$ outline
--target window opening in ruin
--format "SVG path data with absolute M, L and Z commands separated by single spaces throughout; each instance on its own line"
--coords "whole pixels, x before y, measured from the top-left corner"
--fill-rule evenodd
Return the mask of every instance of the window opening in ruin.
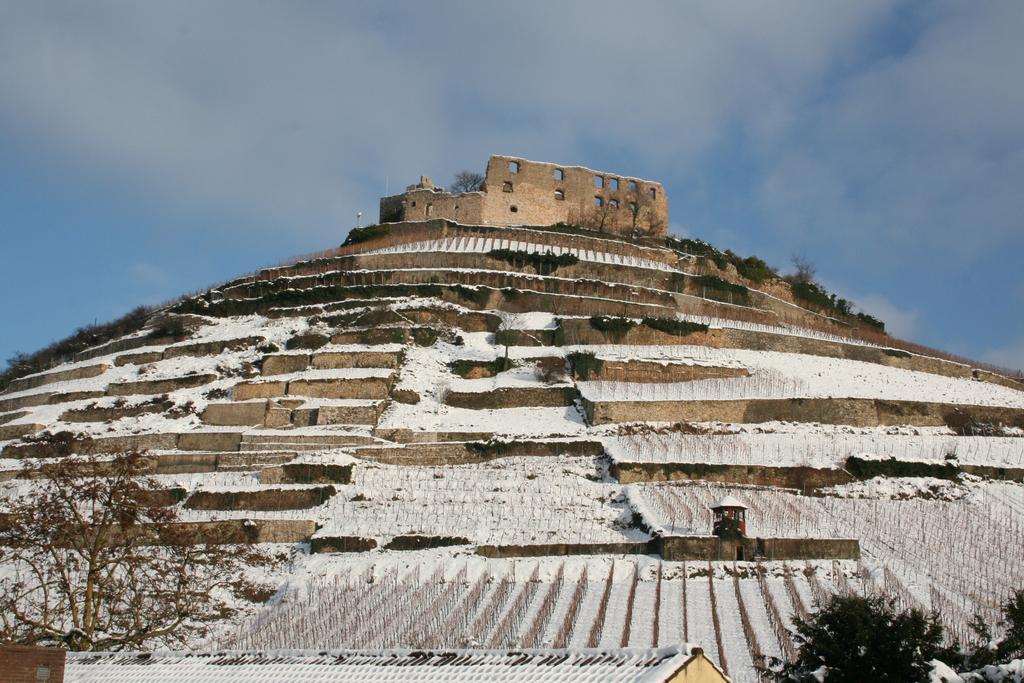
M 619 179 L 615 178 L 611 178 L 613 179 L 610 179 L 610 187 L 612 191 L 616 191 L 616 193 L 619 189 Z
M 560 189 L 556 189 L 554 192 L 554 198 L 557 200 L 563 200 L 565 199 L 565 195 L 564 191 Z
M 563 180 L 564 178 L 564 171 L 561 169 L 554 169 L 553 174 L 553 178 L 556 180 Z
M 603 206 L 603 198 L 599 196 L 595 196 L 594 199 L 594 205 L 595 207 L 599 207 Z
M 619 200 L 615 199 L 609 199 L 609 204 L 611 208 L 618 209 L 620 205 Z
M 594 176 L 594 188 L 604 188 L 604 178 L 601 176 Z
M 432 215 L 433 209 L 433 205 L 432 203 L 428 203 L 425 208 L 425 214 L 428 216 Z
M 503 184 L 503 192 L 505 192 L 509 193 L 513 192 L 513 185 L 511 182 L 505 181 Z
M 519 172 L 520 168 L 520 164 L 516 161 L 510 161 L 508 167 L 509 172 L 514 174 Z
M 650 194 L 651 199 L 656 199 L 657 194 L 657 190 L 655 188 L 651 188 L 649 192 Z
M 510 208 L 510 212 L 513 213 L 517 213 L 518 211 L 518 209 L 516 205 L 511 205 Z
M 628 183 L 628 191 L 631 192 L 635 193 L 636 192 L 638 188 L 637 183 L 636 181 L 630 180 Z
M 635 214 L 637 212 L 638 208 L 638 204 L 635 202 L 630 202 L 628 206 L 629 206 L 630 211 Z
M 411 204 L 413 208 L 414 207 L 416 206 L 416 201 L 414 199 Z

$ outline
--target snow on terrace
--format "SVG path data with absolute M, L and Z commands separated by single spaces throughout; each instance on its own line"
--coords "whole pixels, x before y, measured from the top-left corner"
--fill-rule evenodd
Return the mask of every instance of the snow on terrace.
M 962 629 L 975 612 L 996 620 L 1000 603 L 1024 581 L 1024 528 L 1020 523 L 1020 511 L 1024 509 L 1024 487 L 1013 483 L 973 483 L 969 495 L 958 500 L 898 499 L 903 480 L 878 480 L 875 493 L 885 498 L 807 497 L 776 489 L 709 484 L 632 484 L 625 488 L 630 502 L 652 529 L 663 533 L 709 535 L 712 527 L 711 505 L 725 495 L 735 495 L 749 506 L 746 517 L 748 535 L 755 537 L 793 537 L 858 538 L 864 560 L 886 573 L 886 592 L 899 594 L 911 604 L 941 608 L 942 616 Z
M 718 660 L 709 596 L 709 578 L 732 581 L 735 564 L 663 562 L 653 557 L 582 557 L 493 560 L 432 550 L 403 553 L 379 553 L 355 556 L 344 565 L 320 555 L 299 557 L 288 584 L 264 610 L 238 629 L 219 638 L 217 647 L 256 649 L 287 646 L 374 648 L 403 647 L 536 647 L 541 644 L 577 648 L 600 645 L 647 647 L 690 641 L 702 647 L 713 660 Z M 825 592 L 836 592 L 857 574 L 854 562 L 807 563 L 807 572 L 790 572 L 784 562 L 761 563 L 767 583 L 781 583 L 786 573 L 796 590 L 809 594 L 811 579 Z M 769 623 L 767 603 L 754 579 L 740 578 L 745 606 L 762 644 L 777 638 Z M 724 626 L 740 629 L 737 598 L 727 604 L 719 599 L 718 615 Z M 755 681 L 753 670 L 733 670 L 734 681 Z M 784 593 L 778 601 L 781 613 L 788 616 L 794 609 Z M 740 577 L 749 577 L 754 565 L 739 563 Z M 742 652 L 726 652 L 730 664 L 744 660 Z M 727 584 L 715 590 L 734 589 Z
M 633 383 L 600 381 L 579 383 L 581 394 L 591 401 L 664 401 L 808 398 L 865 398 L 1024 408 L 1024 392 L 1000 385 L 963 378 L 955 378 L 852 360 L 800 354 L 739 349 L 720 349 L 700 346 L 648 347 L 610 345 L 586 347 L 603 359 L 642 359 L 662 360 L 694 357 L 713 362 L 737 362 L 752 371 L 751 377 L 701 380 L 682 383 L 637 385 Z
M 573 407 L 487 409 L 481 410 L 449 406 L 444 403 L 444 396 L 456 381 L 448 366 L 451 361 L 460 358 L 494 359 L 496 350 L 487 343 L 487 333 L 471 333 L 464 336 L 467 345 L 461 347 L 441 342 L 427 348 L 413 346 L 407 348 L 405 359 L 395 389 L 415 391 L 421 399 L 417 404 L 408 405 L 393 401 L 378 420 L 378 428 L 401 428 L 424 431 L 450 431 L 491 433 L 525 437 L 583 435 L 586 430 L 582 415 Z
M 406 243 L 384 248 L 362 252 L 361 255 L 412 253 L 487 253 L 493 250 L 525 251 L 532 253 L 544 253 L 549 251 L 555 255 L 569 254 L 583 261 L 650 269 L 671 272 L 679 272 L 674 268 L 659 261 L 600 251 L 542 244 L 525 241 L 474 236 L 470 237 L 457 237 Z
M 966 464 L 1005 467 L 1024 467 L 1024 439 L 1017 437 L 971 437 L 931 434 L 891 434 L 881 430 L 846 431 L 834 429 L 823 432 L 785 433 L 690 434 L 649 431 L 604 437 L 606 452 L 616 462 L 669 463 L 676 462 L 743 465 L 804 466 L 823 468 L 839 467 L 851 456 L 893 458 L 903 461 L 958 462 Z
M 474 465 L 419 467 L 405 467 L 364 463 L 354 469 L 351 485 L 336 485 L 337 494 L 319 508 L 297 511 L 224 511 L 182 510 L 183 519 L 194 520 L 241 518 L 314 518 L 322 527 L 317 535 L 369 537 L 387 540 L 400 535 L 454 536 L 478 544 L 600 543 L 649 540 L 646 533 L 632 527 L 631 511 L 623 504 L 618 484 L 596 480 L 604 474 L 593 458 L 508 458 Z M 245 488 L 256 486 L 254 480 L 227 475 L 201 484 L 204 490 L 227 490 L 238 484 Z M 172 481 L 193 482 L 194 477 L 175 477 Z

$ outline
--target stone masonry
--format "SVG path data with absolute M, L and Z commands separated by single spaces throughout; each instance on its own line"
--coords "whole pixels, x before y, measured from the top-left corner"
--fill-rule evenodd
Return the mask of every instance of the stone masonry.
M 435 185 L 424 175 L 418 184 L 408 186 L 404 193 L 381 198 L 379 223 L 427 220 L 441 218 L 464 224 L 506 226 L 513 225 L 551 225 L 561 222 L 619 234 L 659 237 L 667 236 L 668 205 L 663 186 L 659 183 L 575 166 L 565 166 L 504 156 L 493 156 L 489 159 L 483 188 L 479 191 L 454 195 Z

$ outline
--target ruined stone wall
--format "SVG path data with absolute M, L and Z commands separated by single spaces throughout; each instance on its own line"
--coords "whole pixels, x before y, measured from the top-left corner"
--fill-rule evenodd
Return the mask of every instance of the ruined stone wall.
M 659 183 L 575 166 L 567 166 L 503 156 L 493 156 L 489 159 L 483 191 L 454 195 L 434 187 L 425 179 L 402 194 L 382 198 L 380 204 L 380 222 L 413 221 L 443 218 L 466 224 L 506 225 L 550 225 L 561 222 L 582 225 L 613 233 L 661 237 L 667 235 L 668 205 L 663 186 Z
M 453 195 L 442 189 L 436 188 L 418 188 L 399 195 L 381 198 L 381 222 L 385 222 L 385 210 L 390 211 L 389 216 L 396 216 L 395 220 L 407 221 L 430 220 L 436 218 L 442 218 L 465 224 L 473 224 L 482 223 L 484 192 L 476 192 Z

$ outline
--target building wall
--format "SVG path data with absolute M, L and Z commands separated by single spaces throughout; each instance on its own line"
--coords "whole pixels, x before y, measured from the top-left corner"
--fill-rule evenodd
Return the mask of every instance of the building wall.
M 454 196 L 433 186 L 428 178 L 422 178 L 420 184 L 408 187 L 406 193 L 382 198 L 380 204 L 380 222 L 414 221 L 443 218 L 466 224 L 499 225 L 549 225 L 564 222 L 621 234 L 639 234 L 658 237 L 667 235 L 668 205 L 663 186 L 659 183 L 585 168 L 524 160 L 514 157 L 492 156 L 488 163 L 483 191 Z
M 64 679 L 65 651 L 58 649 L 0 645 L 0 683 L 60 683 Z
M 729 679 L 725 677 L 717 667 L 702 653 L 697 653 L 692 657 L 674 674 L 668 679 L 666 683 L 728 683 Z

